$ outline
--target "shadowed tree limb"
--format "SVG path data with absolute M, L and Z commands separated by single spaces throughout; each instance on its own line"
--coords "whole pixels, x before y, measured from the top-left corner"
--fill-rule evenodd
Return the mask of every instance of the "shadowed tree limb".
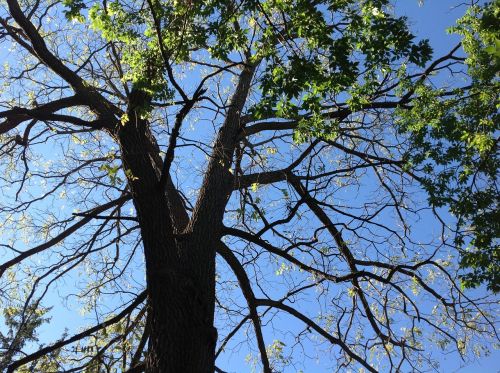
M 268 299 L 255 299 L 257 306 L 266 306 L 282 310 L 288 313 L 303 322 L 331 343 L 338 346 L 351 358 L 355 360 L 365 367 L 369 372 L 377 373 L 377 371 L 372 367 L 362 358 L 353 352 L 342 340 L 331 335 L 318 325 L 314 321 L 307 317 L 303 314 L 295 309 L 283 303 L 276 301 Z
M 221 255 L 231 268 L 237 278 L 244 296 L 247 302 L 251 319 L 253 323 L 261 358 L 264 373 L 272 373 L 264 341 L 261 327 L 260 318 L 257 312 L 255 297 L 247 274 L 245 270 L 229 247 L 220 241 L 217 248 L 217 252 Z
M 118 314 L 112 318 L 82 332 L 77 334 L 70 338 L 56 343 L 50 346 L 41 349 L 36 352 L 18 360 L 9 366 L 6 373 L 13 373 L 18 368 L 38 358 L 58 349 L 88 336 L 108 326 L 118 322 L 128 315 L 147 298 L 147 291 L 142 291 L 133 302 Z
M 128 194 L 124 196 L 97 207 L 89 211 L 83 219 L 66 229 L 55 237 L 45 243 L 23 252 L 14 258 L 0 265 L 0 278 L 8 268 L 18 263 L 31 256 L 39 253 L 57 244 L 91 221 L 98 214 L 109 209 L 110 208 L 124 203 L 131 198 Z
M 8 7 L 11 14 L 14 19 L 24 32 L 26 36 L 30 41 L 37 58 L 44 63 L 53 71 L 71 85 L 74 91 L 89 103 L 93 110 L 108 118 L 114 115 L 120 116 L 122 111 L 112 104 L 94 90 L 89 87 L 80 76 L 66 66 L 48 49 L 46 44 L 34 25 L 28 20 L 21 9 L 17 0 L 7 0 Z

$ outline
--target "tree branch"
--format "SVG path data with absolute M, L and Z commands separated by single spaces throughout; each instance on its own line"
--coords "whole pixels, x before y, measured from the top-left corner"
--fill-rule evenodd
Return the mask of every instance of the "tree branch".
M 318 325 L 312 320 L 304 315 L 293 308 L 280 302 L 268 299 L 255 299 L 257 306 L 267 306 L 279 309 L 284 311 L 295 317 L 303 322 L 314 330 L 323 337 L 333 344 L 340 346 L 345 353 L 351 358 L 355 360 L 365 367 L 369 372 L 377 373 L 377 371 L 372 367 L 363 359 L 352 351 L 342 340 L 331 335 Z
M 50 346 L 41 349 L 36 352 L 16 361 L 7 368 L 7 373 L 13 373 L 18 368 L 49 353 L 65 346 L 88 336 L 108 326 L 116 323 L 132 312 L 132 311 L 146 299 L 147 292 L 143 290 L 132 303 L 118 314 L 110 319 L 82 332 L 77 334 L 70 338 L 56 343 Z
M 124 196 L 97 207 L 89 211 L 87 215 L 81 220 L 62 232 L 58 235 L 45 243 L 23 252 L 19 255 L 1 265 L 0 266 L 0 277 L 2 277 L 7 268 L 8 268 L 19 263 L 25 259 L 31 256 L 41 252 L 57 244 L 91 221 L 94 217 L 96 215 L 112 207 L 122 204 L 131 198 L 128 194 Z
M 0 113 L 0 118 L 7 118 L 4 122 L 0 123 L 0 134 L 3 134 L 14 128 L 21 123 L 27 120 L 35 118 L 36 119 L 44 119 L 48 116 L 59 110 L 75 106 L 85 105 L 85 103 L 80 96 L 76 95 L 67 97 L 49 102 L 45 104 L 42 104 L 33 109 L 29 109 L 17 107 L 1 112 Z M 79 118 L 69 117 L 72 118 L 77 119 Z
M 272 373 L 269 362 L 263 337 L 259 316 L 256 309 L 255 296 L 251 287 L 250 281 L 245 270 L 229 247 L 222 242 L 218 243 L 217 251 L 224 259 L 232 269 L 237 278 L 244 296 L 247 302 L 249 309 L 250 317 L 253 323 L 256 335 L 258 347 L 260 352 L 264 373 Z
M 94 110 L 107 117 L 113 115 L 121 115 L 121 111 L 85 83 L 83 79 L 62 63 L 60 59 L 50 52 L 45 42 L 35 27 L 26 17 L 21 9 L 17 0 L 7 0 L 9 10 L 13 18 L 22 29 L 30 41 L 36 56 L 47 66 L 58 75 L 71 85 L 75 92 L 83 96 Z

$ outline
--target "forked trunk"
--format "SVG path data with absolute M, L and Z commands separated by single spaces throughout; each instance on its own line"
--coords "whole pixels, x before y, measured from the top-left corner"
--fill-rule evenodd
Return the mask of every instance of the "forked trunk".
M 187 215 L 174 188 L 167 185 L 167 192 L 160 185 L 162 162 L 157 144 L 150 131 L 148 123 L 133 110 L 128 111 L 129 121 L 116 130 L 115 136 L 120 144 L 123 164 L 141 228 L 146 265 L 146 278 L 148 290 L 148 315 L 151 329 L 146 364 L 146 373 L 167 373 L 171 372 L 206 373 L 214 371 L 215 348 L 218 333 L 214 327 L 215 287 L 215 248 L 220 238 L 225 207 L 233 188 L 233 178 L 230 170 L 235 146 L 241 126 L 241 115 L 256 66 L 249 64 L 243 68 L 226 117 L 219 131 L 191 219 Z
M 161 160 L 158 155 L 156 141 L 152 138 L 147 122 L 137 119 L 127 123 L 117 131 L 116 135 L 121 147 L 122 158 L 140 225 L 146 264 L 146 278 L 148 290 L 148 314 L 150 325 L 150 334 L 146 367 L 146 372 L 151 373 L 187 372 L 200 373 L 213 372 L 217 334 L 213 324 L 215 284 L 215 255 L 204 241 L 193 236 L 180 240 L 173 234 L 185 228 L 187 220 L 180 208 L 173 203 L 174 198 L 166 198 L 165 193 L 159 186 Z M 170 219 L 170 210 L 174 216 Z M 201 257 L 195 253 L 204 253 Z

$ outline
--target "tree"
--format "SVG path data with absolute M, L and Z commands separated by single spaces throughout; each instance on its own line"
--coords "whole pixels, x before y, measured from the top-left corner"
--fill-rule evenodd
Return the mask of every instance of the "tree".
M 57 290 L 66 302 L 81 302 L 84 312 L 94 316 L 94 324 L 38 348 L 20 341 L 7 344 L 8 371 L 217 372 L 216 359 L 243 344 L 250 363 L 268 373 L 302 365 L 319 355 L 336 369 L 362 368 L 366 371 L 422 370 L 436 366 L 436 350 L 481 354 L 496 336 L 493 294 L 467 290 L 485 284 L 493 293 L 499 289 L 497 155 L 498 137 L 498 2 L 471 6 L 453 30 L 464 39 L 444 56 L 433 58 L 429 41 L 419 40 L 409 31 L 407 18 L 397 16 L 388 0 L 320 0 L 102 1 L 7 0 L 0 17 L 1 44 L 10 48 L 4 63 L 1 106 L 2 230 L 6 260 L 0 266 L 3 284 L 2 303 L 21 320 L 9 323 L 27 343 L 36 339 L 35 330 L 48 316 L 49 296 Z

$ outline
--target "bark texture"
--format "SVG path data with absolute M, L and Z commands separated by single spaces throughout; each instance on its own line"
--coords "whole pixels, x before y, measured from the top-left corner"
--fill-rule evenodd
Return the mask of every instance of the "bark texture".
M 175 237 L 176 232 L 183 229 L 187 222 L 187 216 L 181 208 L 179 196 L 175 195 L 171 181 L 168 185 L 168 192 L 163 191 L 159 186 L 161 160 L 158 155 L 156 143 L 149 130 L 148 123 L 134 115 L 130 121 L 118 129 L 116 135 L 121 147 L 122 156 L 141 229 L 145 254 L 148 295 L 148 310 L 151 323 L 151 332 L 148 349 L 147 372 L 204 372 L 213 371 L 213 353 L 214 347 L 213 328 L 207 313 L 206 303 L 200 293 L 199 279 L 191 269 L 204 264 L 187 261 L 189 244 L 181 244 Z M 173 220 L 170 211 L 177 217 Z
M 148 291 L 148 316 L 151 324 L 146 372 L 151 373 L 185 372 L 202 373 L 214 371 L 215 350 L 217 339 L 217 332 L 214 326 L 215 290 L 215 264 L 216 248 L 222 233 L 224 211 L 233 187 L 234 180 L 229 170 L 241 125 L 241 112 L 247 98 L 255 67 L 248 66 L 243 70 L 232 98 L 230 108 L 217 136 L 212 156 L 208 164 L 197 202 L 191 218 L 187 214 L 181 198 L 169 177 L 165 189 L 162 185 L 162 163 L 157 142 L 151 132 L 147 121 L 142 119 L 136 110 L 137 103 L 131 104 L 128 113 L 129 121 L 116 127 L 114 135 L 121 147 L 122 159 L 140 226 L 143 240 L 146 266 L 146 276 Z
M 159 148 L 146 121 L 141 118 L 133 108 L 128 113 L 130 120 L 122 126 L 118 126 L 114 134 L 121 147 L 122 158 L 141 229 L 145 255 L 148 292 L 148 311 L 151 324 L 146 371 L 150 373 L 187 372 L 213 372 L 217 334 L 214 324 L 215 290 L 215 265 L 216 247 L 222 232 L 224 210 L 233 187 L 233 178 L 229 171 L 240 126 L 240 117 L 252 80 L 254 68 L 244 68 L 231 102 L 227 117 L 218 134 L 211 159 L 208 164 L 198 200 L 191 219 L 184 208 L 179 194 L 169 177 L 165 191 L 160 185 L 162 161 L 159 155 Z

